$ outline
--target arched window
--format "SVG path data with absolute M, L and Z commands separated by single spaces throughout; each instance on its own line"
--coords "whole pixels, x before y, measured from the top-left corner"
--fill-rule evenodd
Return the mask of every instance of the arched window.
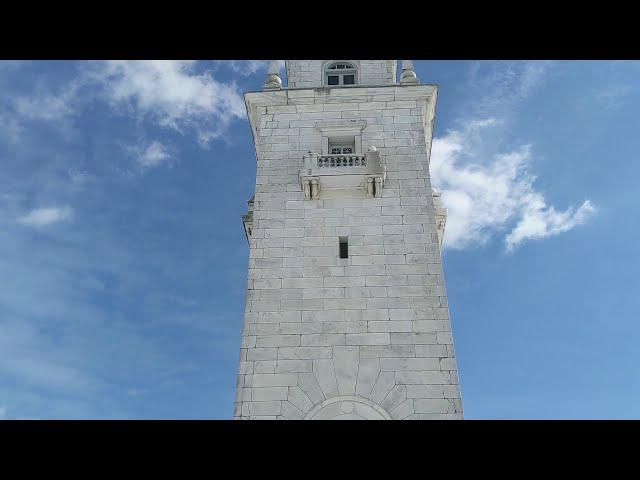
M 335 62 L 328 65 L 325 69 L 325 85 L 329 86 L 350 85 L 356 84 L 357 78 L 357 68 L 352 63 L 342 62 Z

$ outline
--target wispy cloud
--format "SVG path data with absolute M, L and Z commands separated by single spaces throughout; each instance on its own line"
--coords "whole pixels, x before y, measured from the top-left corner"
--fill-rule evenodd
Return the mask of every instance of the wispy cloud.
M 532 157 L 530 144 L 512 151 L 496 155 L 488 161 L 476 158 L 477 153 L 469 139 L 474 137 L 478 130 L 495 125 L 495 121 L 470 123 L 464 131 L 451 131 L 445 136 L 433 140 L 431 164 L 432 184 L 441 190 L 444 205 L 448 210 L 446 233 L 444 239 L 445 247 L 459 249 L 483 244 L 493 236 L 509 229 L 515 222 L 515 226 L 505 238 L 507 251 L 511 251 L 525 240 L 549 237 L 569 230 L 585 222 L 596 210 L 587 199 L 578 209 L 571 208 L 558 213 L 553 206 L 547 205 L 543 194 L 534 189 L 535 177 L 529 173 Z
M 235 72 L 241 75 L 246 76 L 252 75 L 261 70 L 266 70 L 268 67 L 270 62 L 265 60 L 233 60 L 229 61 L 219 61 L 218 64 L 224 65 L 229 67 Z
M 23 135 L 24 130 L 19 121 L 14 117 L 6 113 L 0 112 L 0 137 L 5 139 L 12 143 L 18 143 Z
M 0 390 L 7 388 L 6 395 L 0 395 L 0 405 L 6 406 L 12 417 L 40 415 L 50 418 L 130 418 L 133 414 L 123 399 L 129 387 L 143 394 L 149 387 L 157 392 L 162 381 L 174 378 L 175 369 L 195 368 L 189 359 L 184 360 L 183 348 L 195 348 L 209 356 L 211 338 L 179 318 L 185 313 L 198 317 L 204 326 L 212 323 L 210 312 L 216 310 L 206 301 L 190 300 L 191 290 L 175 293 L 190 280 L 188 275 L 178 274 L 180 281 L 168 287 L 163 282 L 174 279 L 161 272 L 178 271 L 181 265 L 173 263 L 173 252 L 162 248 L 140 226 L 120 231 L 116 228 L 104 228 L 105 216 L 118 214 L 103 207 L 104 214 L 90 217 L 73 229 L 62 229 L 47 237 L 35 236 L 29 231 L 10 224 L 0 230 L 0 314 Z M 146 300 L 148 295 L 164 291 L 179 298 L 184 294 L 193 306 L 187 313 L 177 299 L 151 306 Z M 174 330 L 190 337 L 195 343 L 165 344 L 165 336 Z M 139 260 L 150 255 L 156 258 L 149 264 Z M 154 288 L 148 289 L 151 281 L 158 282 Z M 144 408 L 139 415 L 149 415 Z M 195 271 L 191 265 L 184 270 Z
M 469 91 L 476 97 L 472 107 L 473 114 L 483 116 L 500 114 L 504 115 L 518 103 L 529 97 L 552 74 L 555 63 L 551 61 L 534 61 L 530 62 L 520 61 L 514 62 L 505 61 L 501 62 L 477 62 L 473 64 L 468 83 Z
M 69 169 L 67 173 L 68 173 L 68 177 L 74 187 L 83 187 L 92 182 L 96 180 L 95 176 L 87 172 L 73 169 Z
M 2 419 L 6 418 L 7 408 L 4 406 L 0 406 L 0 419 Z
M 15 70 L 20 68 L 31 63 L 31 61 L 17 60 L 0 60 L 0 70 Z
M 160 166 L 171 161 L 173 157 L 168 147 L 158 141 L 152 141 L 152 142 L 140 145 L 126 146 L 124 147 L 127 151 L 143 169 L 147 169 Z
M 267 70 L 272 60 L 231 60 L 229 61 L 217 61 L 217 65 L 228 67 L 236 73 L 242 76 L 250 76 L 262 70 Z M 285 60 L 279 60 L 278 62 L 281 70 L 281 74 L 283 74 L 285 66 Z
M 25 225 L 35 227 L 41 227 L 64 221 L 71 219 L 74 210 L 69 206 L 55 206 L 49 207 L 39 208 L 32 210 L 28 213 L 20 218 L 19 217 L 19 222 Z
M 470 78 L 479 99 L 468 109 L 471 113 L 458 119 L 458 127 L 433 140 L 430 168 L 433 186 L 441 190 L 444 206 L 449 210 L 444 241 L 445 248 L 460 249 L 482 245 L 495 236 L 504 235 L 505 247 L 509 253 L 526 240 L 551 237 L 585 223 L 597 210 L 588 199 L 577 208 L 571 207 L 559 212 L 546 202 L 544 195 L 535 188 L 536 177 L 531 173 L 533 145 L 525 144 L 512 148 L 501 148 L 503 137 L 508 133 L 512 116 L 520 103 L 534 93 L 536 88 L 542 84 L 552 65 L 548 62 L 507 62 L 490 65 L 475 64 Z
M 623 105 L 630 95 L 637 93 L 638 89 L 636 84 L 616 83 L 618 84 L 611 85 L 604 89 L 600 88 L 595 91 L 593 97 L 600 106 L 609 109 L 614 109 Z
M 105 100 L 118 114 L 129 115 L 141 120 L 148 120 L 161 127 L 171 129 L 183 134 L 194 133 L 201 146 L 207 147 L 212 140 L 222 135 L 232 121 L 245 116 L 245 107 L 240 91 L 234 83 L 224 83 L 214 78 L 210 71 L 200 68 L 203 64 L 193 61 L 95 61 L 78 63 L 77 74 L 56 91 L 42 85 L 28 95 L 19 95 L 9 102 L 12 118 L 24 121 L 36 120 L 53 122 L 67 121 L 81 114 L 87 106 L 99 99 Z M 242 65 L 242 69 L 250 72 L 262 67 L 259 62 Z M 240 64 L 232 64 L 231 68 L 241 68 Z
M 20 96 L 14 99 L 13 104 L 15 111 L 20 118 L 30 120 L 58 121 L 73 116 L 78 113 L 77 108 L 77 100 L 78 86 L 77 82 L 73 82 L 55 94 L 43 89 L 39 89 L 28 96 Z
M 532 192 L 524 203 L 521 213 L 521 219 L 506 239 L 507 250 L 511 251 L 524 240 L 550 237 L 568 231 L 577 226 L 585 223 L 592 215 L 596 213 L 596 209 L 588 199 L 577 209 L 571 207 L 563 212 L 557 212 L 553 206 L 547 206 L 541 193 Z
M 220 136 L 233 119 L 242 118 L 245 114 L 245 107 L 240 93 L 234 84 L 226 84 L 215 80 L 209 71 L 200 73 L 196 70 L 197 62 L 191 61 L 109 61 L 105 62 L 94 62 L 86 72 L 86 78 L 102 86 L 103 93 L 114 108 L 154 120 L 160 126 L 170 128 L 182 133 L 189 131 L 195 132 L 201 145 L 206 147 L 211 140 Z
M 42 331 L 36 328 L 28 322 L 4 321 L 0 323 L 0 372 L 20 379 L 24 382 L 33 385 L 61 390 L 81 390 L 87 388 L 91 382 L 80 369 L 65 362 L 63 353 L 57 359 L 48 353 L 56 350 L 55 341 Z

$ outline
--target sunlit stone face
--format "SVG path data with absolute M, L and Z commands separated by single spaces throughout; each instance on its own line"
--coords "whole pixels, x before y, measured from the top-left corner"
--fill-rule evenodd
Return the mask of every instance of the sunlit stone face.
M 396 81 L 394 60 L 287 60 L 287 85 L 277 89 L 246 93 L 245 100 L 253 135 L 257 164 L 255 193 L 244 221 L 249 247 L 247 290 L 234 416 L 239 419 L 458 419 L 463 417 L 440 254 L 439 225 L 445 214 L 436 207 L 428 170 L 437 88 L 428 84 L 403 84 Z M 324 85 L 324 69 L 346 74 L 353 67 L 356 85 Z

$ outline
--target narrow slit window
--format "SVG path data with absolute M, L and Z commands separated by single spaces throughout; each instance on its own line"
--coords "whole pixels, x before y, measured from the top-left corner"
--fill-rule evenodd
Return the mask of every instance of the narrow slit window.
M 342 258 L 348 258 L 348 238 L 346 237 L 339 237 L 339 257 Z

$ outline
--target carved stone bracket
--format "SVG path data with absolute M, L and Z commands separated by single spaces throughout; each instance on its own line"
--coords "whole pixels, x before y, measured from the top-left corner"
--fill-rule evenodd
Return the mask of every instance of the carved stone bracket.
M 443 208 L 441 202 L 441 195 L 439 191 L 434 188 L 432 188 L 433 201 L 435 214 L 436 226 L 438 238 L 441 247 L 442 245 L 446 223 L 447 213 L 447 209 Z
M 244 227 L 246 238 L 248 242 L 251 237 L 252 233 L 253 221 L 253 217 L 254 195 L 248 202 L 248 210 L 246 214 L 242 215 L 242 219 Z
M 305 200 L 318 200 L 319 198 L 320 183 L 318 177 L 303 176 L 301 179 L 301 184 L 304 194 Z
M 366 177 L 366 182 L 367 198 L 375 198 L 380 197 L 382 193 L 382 189 L 384 185 L 384 175 L 372 175 Z

